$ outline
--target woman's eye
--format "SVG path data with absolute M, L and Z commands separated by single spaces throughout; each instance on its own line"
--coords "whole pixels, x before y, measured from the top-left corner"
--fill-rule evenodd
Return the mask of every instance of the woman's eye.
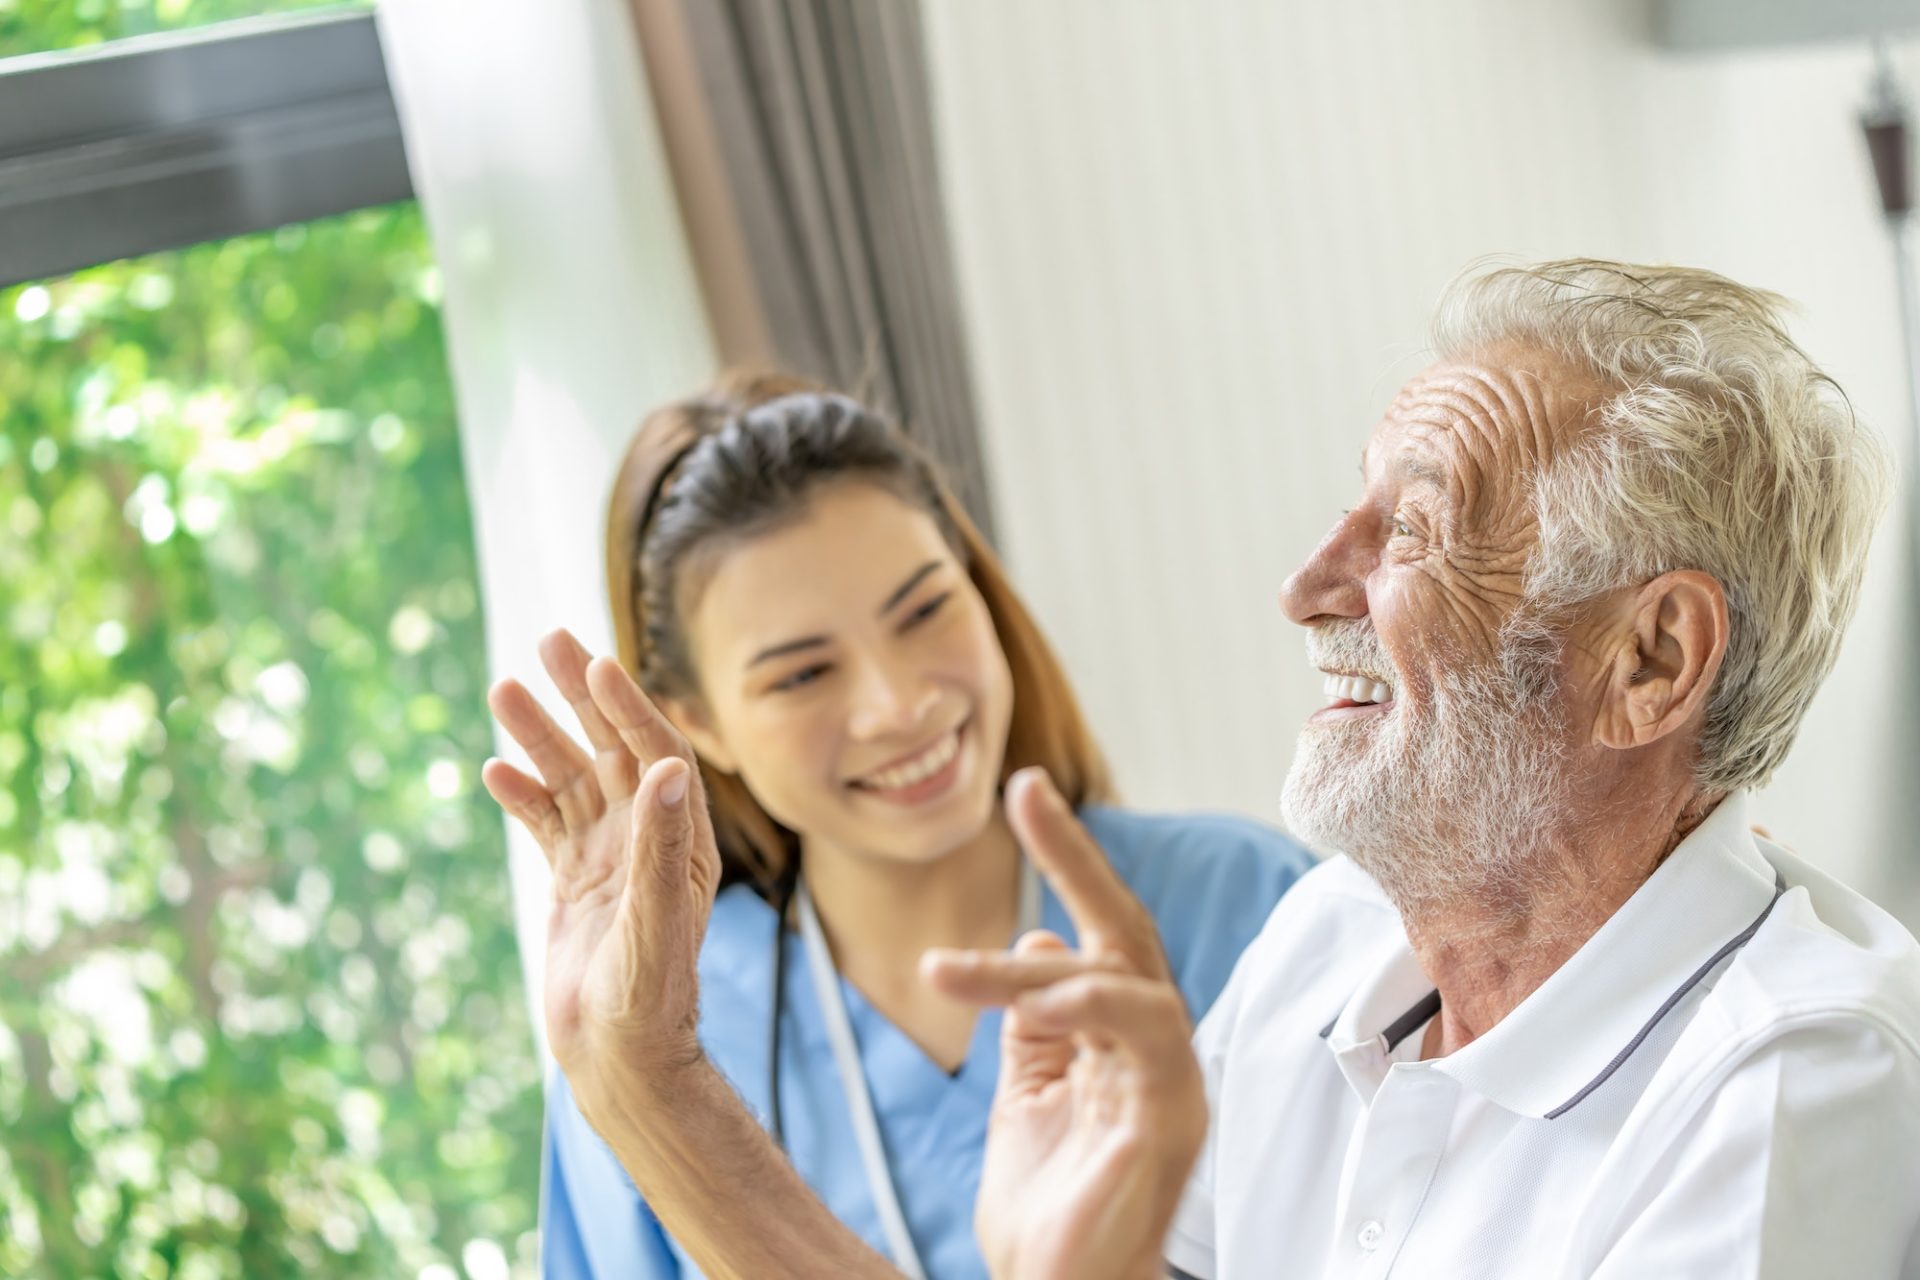
M 1411 537 L 1415 532 L 1405 520 L 1396 518 L 1391 523 L 1391 532 L 1393 537 Z
M 951 592 L 943 592 L 915 609 L 909 614 L 902 624 L 902 630 L 913 627 L 933 617 L 950 598 Z
M 782 679 L 770 687 L 775 691 L 788 691 L 798 689 L 814 683 L 830 670 L 828 664 L 815 664 L 801 669 Z

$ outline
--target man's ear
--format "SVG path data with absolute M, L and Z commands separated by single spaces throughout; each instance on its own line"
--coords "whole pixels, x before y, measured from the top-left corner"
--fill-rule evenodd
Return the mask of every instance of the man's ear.
M 1651 580 L 1621 602 L 1623 613 L 1615 630 L 1604 695 L 1595 728 L 1596 741 L 1619 750 L 1644 746 L 1684 728 L 1701 713 L 1726 652 L 1730 631 L 1724 591 L 1716 579 L 1698 570 L 1676 570 Z
M 724 773 L 737 773 L 737 763 L 722 737 L 713 726 L 712 719 L 703 704 L 696 698 L 661 698 L 656 704 L 674 725 L 689 741 L 704 763 Z

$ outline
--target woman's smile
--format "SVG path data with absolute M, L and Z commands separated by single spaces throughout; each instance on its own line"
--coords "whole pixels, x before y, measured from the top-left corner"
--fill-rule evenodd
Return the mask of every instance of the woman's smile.
M 917 806 L 944 795 L 955 785 L 964 763 L 962 749 L 971 720 L 967 720 L 942 734 L 930 744 L 851 781 L 848 785 L 855 790 L 893 804 Z

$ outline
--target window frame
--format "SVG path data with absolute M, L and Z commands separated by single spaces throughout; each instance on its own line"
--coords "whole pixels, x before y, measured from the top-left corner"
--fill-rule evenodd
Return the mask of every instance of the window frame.
M 400 123 L 373 12 L 324 10 L 308 14 L 273 15 L 0 60 L 0 287 L 58 276 L 90 266 L 408 199 L 414 196 Z

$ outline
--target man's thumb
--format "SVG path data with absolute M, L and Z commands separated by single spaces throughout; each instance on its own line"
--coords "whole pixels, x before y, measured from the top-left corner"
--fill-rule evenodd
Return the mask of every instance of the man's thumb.
M 626 895 L 629 906 L 645 916 L 678 904 L 683 898 L 679 892 L 688 878 L 693 838 L 693 819 L 689 797 L 692 782 L 690 765 L 678 757 L 668 757 L 654 763 L 643 776 L 634 801 Z

